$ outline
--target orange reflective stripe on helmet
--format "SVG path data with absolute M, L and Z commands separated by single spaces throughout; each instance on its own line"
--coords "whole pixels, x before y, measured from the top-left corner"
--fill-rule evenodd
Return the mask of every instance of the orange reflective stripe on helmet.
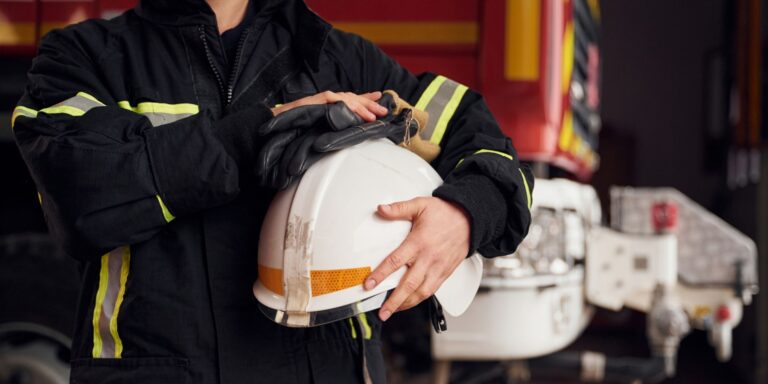
M 371 267 L 362 267 L 358 268 L 325 270 L 314 270 L 310 271 L 312 292 L 312 296 L 317 296 L 338 291 L 362 284 L 364 280 L 371 272 Z M 282 269 L 268 267 L 263 265 L 259 265 L 259 278 L 264 287 L 276 294 L 280 295 L 284 295 L 283 279 L 283 273 Z

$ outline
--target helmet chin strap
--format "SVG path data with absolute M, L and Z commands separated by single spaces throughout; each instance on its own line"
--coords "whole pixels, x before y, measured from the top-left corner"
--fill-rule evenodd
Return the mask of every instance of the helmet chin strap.
M 432 325 L 436 333 L 440 333 L 447 330 L 447 322 L 441 305 L 437 299 L 433 294 L 429 299 L 429 314 Z

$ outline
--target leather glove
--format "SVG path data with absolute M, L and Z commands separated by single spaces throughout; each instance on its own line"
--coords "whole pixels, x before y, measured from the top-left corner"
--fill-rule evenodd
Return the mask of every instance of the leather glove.
M 362 124 L 338 131 L 332 132 L 326 132 L 318 136 L 314 142 L 313 149 L 318 152 L 323 153 L 343 149 L 360 143 L 364 141 L 382 138 L 387 138 L 397 144 L 407 141 L 417 133 L 419 129 L 419 122 L 413 119 L 411 109 L 404 109 L 396 116 L 388 116 L 382 119 Z
M 368 140 L 385 137 L 418 155 L 428 162 L 433 161 L 440 153 L 439 146 L 421 138 L 420 131 L 426 126 L 429 116 L 425 111 L 418 110 L 399 97 L 397 93 L 391 90 L 387 90 L 379 101 L 381 105 L 387 107 L 390 112 L 387 116 L 373 122 L 363 124 L 338 131 L 324 133 L 316 139 L 312 149 L 323 153 L 342 149 L 359 143 Z
M 260 127 L 258 134 L 268 138 L 257 157 L 255 164 L 255 172 L 261 185 L 281 189 L 285 188 L 295 179 L 299 177 L 323 155 L 312 150 L 312 145 L 317 137 L 324 132 L 341 130 L 353 126 L 359 125 L 364 121 L 348 108 L 344 102 L 339 101 L 333 104 L 321 104 L 301 106 L 282 113 Z

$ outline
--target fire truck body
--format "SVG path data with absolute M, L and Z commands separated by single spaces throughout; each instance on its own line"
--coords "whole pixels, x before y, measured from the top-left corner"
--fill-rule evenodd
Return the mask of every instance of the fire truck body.
M 309 5 L 340 29 L 357 33 L 371 40 L 412 72 L 431 71 L 453 79 L 481 92 L 503 129 L 513 140 L 522 159 L 553 164 L 570 172 L 582 180 L 589 179 L 599 161 L 595 151 L 599 118 L 598 73 L 599 55 L 596 43 L 596 22 L 599 18 L 596 1 L 528 0 L 460 0 L 390 1 L 371 4 L 367 2 L 310 0 Z M 41 36 L 53 29 L 94 17 L 110 18 L 135 4 L 134 0 L 92 0 L 70 1 L 36 0 L 0 0 L 0 57 L 11 55 L 32 55 Z

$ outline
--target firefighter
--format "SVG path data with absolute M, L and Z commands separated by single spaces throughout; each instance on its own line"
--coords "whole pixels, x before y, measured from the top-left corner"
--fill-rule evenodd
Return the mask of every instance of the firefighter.
M 395 312 L 409 308 L 430 296 L 459 262 L 477 249 L 488 257 L 512 253 L 528 230 L 533 179 L 527 167 L 521 165 L 509 139 L 502 134 L 479 94 L 445 77 L 428 74 L 416 78 L 364 38 L 332 28 L 299 0 L 142 0 L 137 7 L 111 20 L 91 20 L 53 32 L 44 37 L 28 75 L 29 83 L 11 119 L 15 138 L 36 185 L 51 235 L 68 254 L 82 262 L 82 287 L 72 348 L 71 375 L 73 383 L 111 383 L 384 382 L 385 373 L 379 338 L 382 324 Z M 389 88 L 431 116 L 424 133 L 442 152 L 430 163 L 446 181 L 431 197 L 379 206 L 378 214 L 385 219 L 413 221 L 411 235 L 363 283 L 368 290 L 404 264 L 411 268 L 379 312 L 366 315 L 364 332 L 354 332 L 347 320 L 307 329 L 291 329 L 273 323 L 260 314 L 250 288 L 257 275 L 257 241 L 263 216 L 276 189 L 291 180 L 292 175 L 271 170 L 292 158 L 292 142 L 306 140 L 312 127 L 328 127 L 327 115 L 311 111 L 340 101 L 355 114 L 336 129 L 379 118 L 388 113 L 375 102 Z M 263 128 L 282 116 L 286 131 L 272 132 Z

